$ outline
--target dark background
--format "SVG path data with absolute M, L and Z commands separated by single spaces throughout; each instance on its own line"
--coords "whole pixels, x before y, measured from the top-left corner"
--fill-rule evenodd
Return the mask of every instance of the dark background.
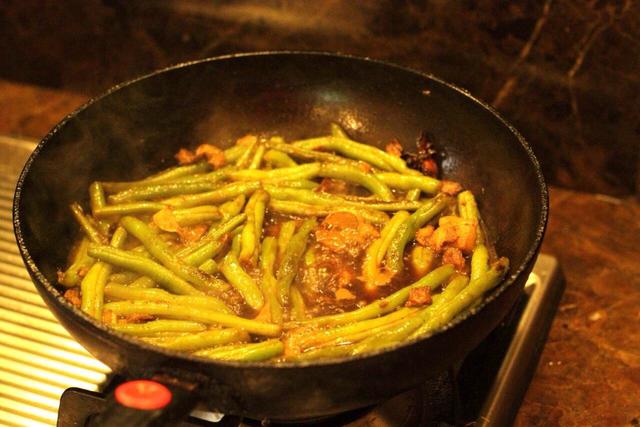
M 386 60 L 434 74 L 464 88 L 493 105 L 527 137 L 538 154 L 549 183 L 583 191 L 623 196 L 640 195 L 640 8 L 632 1 L 519 0 L 515 1 L 461 0 L 402 1 L 392 0 L 347 1 L 243 0 L 239 1 L 185 0 L 156 1 L 94 0 L 0 0 L 0 78 L 77 92 L 89 96 L 97 95 L 115 83 L 182 61 L 237 52 L 286 49 L 334 51 Z

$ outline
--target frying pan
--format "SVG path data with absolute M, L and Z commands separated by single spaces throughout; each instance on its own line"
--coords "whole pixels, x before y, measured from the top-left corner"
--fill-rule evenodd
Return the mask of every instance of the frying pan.
M 243 415 L 258 419 L 298 419 L 320 417 L 376 403 L 415 386 L 463 358 L 500 322 L 519 296 L 539 248 L 547 220 L 547 191 L 536 157 L 521 135 L 492 109 L 460 89 L 434 77 L 379 61 L 322 53 L 278 52 L 226 56 L 183 64 L 119 85 L 67 116 L 39 144 L 27 162 L 18 182 L 14 200 L 14 229 L 23 260 L 41 296 L 61 323 L 87 350 L 118 373 L 131 377 L 161 377 L 192 385 L 190 400 L 198 400 L 219 412 Z M 349 358 L 297 363 L 241 363 L 214 361 L 153 347 L 106 328 L 69 304 L 55 286 L 56 270 L 63 267 L 78 230 L 68 212 L 68 205 L 76 200 L 87 202 L 87 188 L 93 180 L 133 180 L 174 164 L 173 155 L 179 148 L 209 141 L 225 147 L 244 134 L 255 132 L 274 132 L 288 139 L 326 134 L 330 122 L 340 123 L 354 138 L 379 147 L 396 137 L 410 152 L 420 131 L 427 130 L 443 156 L 442 169 L 445 178 L 459 181 L 477 195 L 488 233 L 497 253 L 512 260 L 509 275 L 480 304 L 456 317 L 452 322 L 431 335 L 376 353 Z

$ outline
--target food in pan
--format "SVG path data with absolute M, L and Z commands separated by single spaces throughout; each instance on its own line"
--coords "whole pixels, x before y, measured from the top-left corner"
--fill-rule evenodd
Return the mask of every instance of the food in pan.
M 458 183 L 437 179 L 437 165 L 426 137 L 419 138 L 417 154 L 405 153 L 397 140 L 388 144 L 384 150 L 355 141 L 334 124 L 330 135 L 286 143 L 280 136 L 244 136 L 226 151 L 205 143 L 195 150 L 181 149 L 176 155 L 179 165 L 138 181 L 93 183 L 89 189 L 90 215 L 76 202 L 70 207 L 83 232 L 70 257 L 70 265 L 57 277 L 67 299 L 81 310 L 115 330 L 155 345 L 219 360 L 287 362 L 351 356 L 376 351 L 429 334 L 450 322 L 456 315 L 480 301 L 485 293 L 499 283 L 508 269 L 508 259 L 495 256 L 486 241 L 475 198 Z

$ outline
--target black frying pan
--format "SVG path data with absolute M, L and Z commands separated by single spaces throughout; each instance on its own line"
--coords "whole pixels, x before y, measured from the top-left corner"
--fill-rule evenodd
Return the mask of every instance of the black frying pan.
M 431 76 L 376 61 L 336 55 L 309 53 L 265 53 L 222 57 L 176 66 L 116 87 L 65 118 L 39 144 L 25 166 L 17 186 L 14 202 L 14 228 L 23 259 L 42 297 L 66 329 L 95 356 L 117 372 L 133 377 L 150 377 L 158 374 L 196 385 L 192 395 L 220 412 L 246 415 L 256 418 L 296 419 L 328 415 L 378 402 L 415 386 L 465 356 L 500 322 L 521 292 L 540 245 L 547 218 L 547 192 L 538 163 L 524 139 L 494 111 L 465 92 Z M 477 194 L 488 231 L 498 253 L 511 259 L 511 270 L 506 280 L 486 297 L 483 303 L 464 313 L 432 336 L 409 342 L 392 349 L 353 358 L 297 364 L 283 364 L 218 362 L 156 348 L 109 330 L 70 305 L 55 287 L 56 270 L 62 267 L 78 230 L 67 209 L 70 201 L 87 199 L 88 184 L 94 180 L 132 180 L 171 165 L 176 149 L 209 140 L 226 147 L 245 133 L 272 131 L 291 139 L 326 133 L 330 122 L 339 122 L 354 138 L 379 146 L 397 137 L 409 151 L 422 130 L 427 130 L 445 157 L 442 166 L 444 176 L 462 183 Z

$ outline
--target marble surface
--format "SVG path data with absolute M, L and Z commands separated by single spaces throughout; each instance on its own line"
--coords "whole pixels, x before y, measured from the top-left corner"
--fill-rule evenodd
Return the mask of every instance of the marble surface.
M 365 2 L 265 0 L 158 0 L 70 0 L 65 2 L 32 0 L 4 0 L 0 5 L 0 78 L 75 91 L 87 96 L 96 95 L 117 82 L 182 61 L 236 52 L 283 49 L 336 51 L 386 60 L 435 74 L 465 88 L 490 103 L 514 123 L 531 142 L 551 183 L 577 190 L 623 196 L 640 193 L 640 72 L 640 7 L 632 0 L 589 0 L 441 1 L 370 0 Z
M 549 222 L 542 250 L 557 257 L 563 269 L 566 280 L 566 289 L 536 371 L 515 422 L 515 426 L 640 426 L 640 295 L 640 205 L 634 197 L 620 198 L 574 191 L 552 187 L 550 197 L 551 205 Z M 87 98 L 83 95 L 0 81 L 0 134 L 10 134 L 39 139 L 58 121 Z

